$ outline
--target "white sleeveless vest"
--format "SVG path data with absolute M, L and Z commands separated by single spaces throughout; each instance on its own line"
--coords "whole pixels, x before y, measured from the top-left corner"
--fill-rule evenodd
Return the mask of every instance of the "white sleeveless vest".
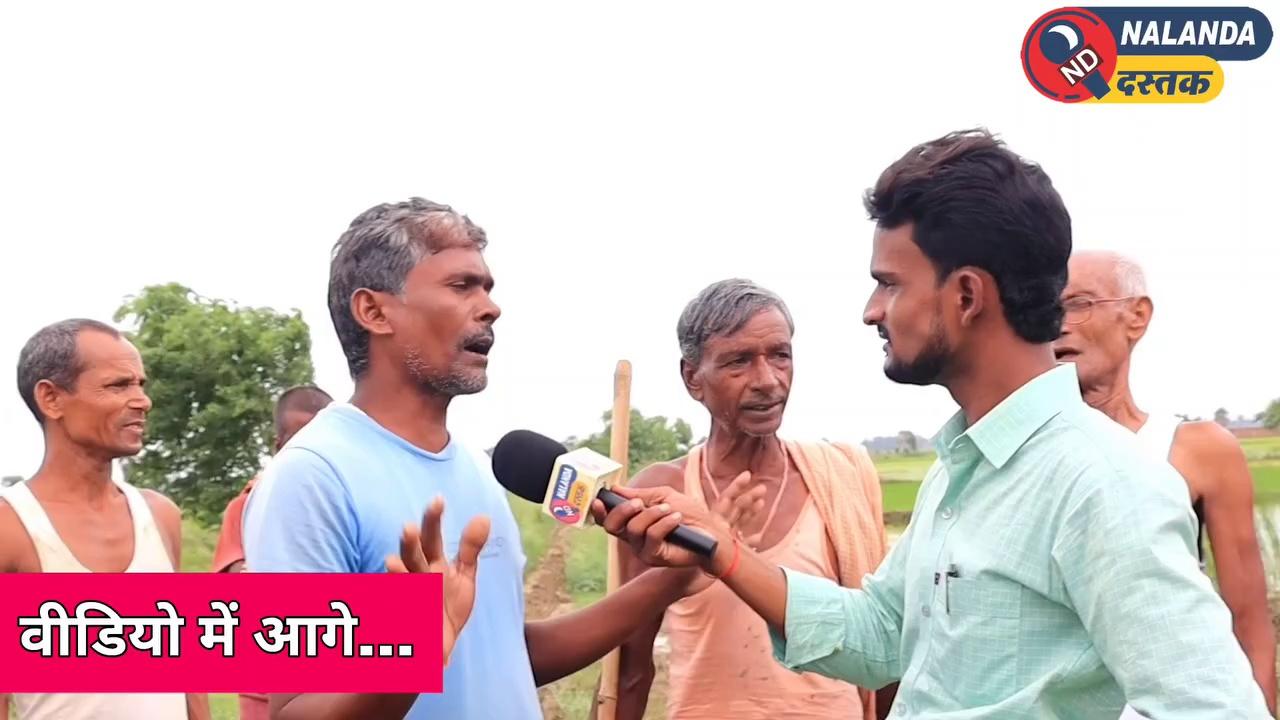
M 1148 452 L 1151 457 L 1168 462 L 1177 430 L 1182 420 L 1176 416 L 1151 414 L 1143 425 L 1137 430 L 1136 435 L 1140 443 Z
M 1169 461 L 1176 433 L 1182 421 L 1178 416 L 1149 414 L 1147 420 L 1135 433 L 1140 444 L 1149 457 L 1165 462 Z M 1146 720 L 1145 716 L 1138 713 L 1126 704 L 1118 720 Z M 1201 569 L 1205 570 L 1205 562 L 1201 560 Z
M 12 700 L 20 720 L 187 720 L 187 710 L 185 694 L 89 693 L 59 694 L 12 694 Z M 58 535 L 41 505 L 24 482 L 5 489 L 0 495 L 13 509 L 23 524 L 36 549 L 42 572 L 74 573 L 91 572 L 79 562 Z M 160 532 L 145 500 L 137 489 L 121 481 L 115 481 L 126 497 L 134 529 L 134 557 L 125 572 L 140 573 L 175 572 Z

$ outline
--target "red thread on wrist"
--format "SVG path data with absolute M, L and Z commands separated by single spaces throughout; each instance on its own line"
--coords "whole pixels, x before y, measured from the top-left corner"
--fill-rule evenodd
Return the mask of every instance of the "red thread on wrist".
M 737 538 L 733 538 L 734 552 L 734 556 L 728 568 L 721 575 L 712 575 L 719 580 L 726 580 L 736 569 L 739 563 L 741 555 L 741 545 Z

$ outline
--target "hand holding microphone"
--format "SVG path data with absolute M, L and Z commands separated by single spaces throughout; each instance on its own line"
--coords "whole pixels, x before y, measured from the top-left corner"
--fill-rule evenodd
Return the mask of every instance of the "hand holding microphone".
M 542 504 L 545 512 L 561 523 L 580 527 L 585 523 L 594 502 L 601 502 L 605 510 L 613 510 L 634 496 L 613 491 L 613 483 L 620 474 L 621 465 L 587 448 L 579 448 L 570 452 L 559 442 L 530 431 L 518 430 L 506 434 L 495 447 L 492 458 L 494 474 L 499 483 L 510 492 L 528 501 Z M 716 540 L 705 533 L 683 526 L 678 521 L 670 524 L 668 542 L 709 559 L 716 549 Z
M 598 522 L 605 530 L 630 546 L 633 552 L 646 564 L 653 566 L 682 567 L 699 567 L 709 574 L 720 577 L 724 571 L 726 550 L 731 554 L 737 550 L 732 546 L 739 537 L 726 517 L 700 507 L 688 497 L 669 487 L 641 488 L 618 487 L 614 491 L 628 501 L 609 509 L 599 500 L 593 503 L 592 512 Z M 669 537 L 677 526 L 711 537 L 714 550 L 709 554 L 691 551 Z M 753 507 L 761 502 L 757 495 L 742 494 L 739 501 Z M 734 481 L 746 483 L 746 477 Z
M 611 533 L 626 541 L 648 565 L 694 566 L 697 562 L 670 562 L 674 559 L 688 560 L 695 556 L 709 560 L 714 556 L 718 541 L 710 532 L 725 527 L 726 537 L 742 539 L 731 528 L 744 525 L 764 508 L 764 486 L 750 487 L 750 473 L 741 473 L 720 496 L 710 513 L 671 488 L 635 489 L 612 485 L 620 475 L 621 465 L 584 447 L 570 452 L 561 443 L 531 431 L 519 430 L 506 434 L 495 447 L 492 458 L 494 475 L 501 485 L 516 496 L 542 505 L 545 513 L 563 524 L 582 526 L 590 514 Z M 696 520 L 699 530 L 668 518 L 672 510 Z M 653 552 L 643 555 L 641 538 L 649 533 L 655 538 Z M 672 553 L 681 551 L 689 554 L 665 556 L 658 548 L 670 544 Z M 666 504 L 667 508 L 655 509 L 651 506 Z M 751 545 L 759 539 L 746 539 Z M 660 519 L 662 524 L 652 529 Z

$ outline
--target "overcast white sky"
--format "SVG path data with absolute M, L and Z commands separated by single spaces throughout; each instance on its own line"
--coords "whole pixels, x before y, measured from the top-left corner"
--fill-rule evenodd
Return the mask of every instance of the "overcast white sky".
M 211 297 L 302 312 L 312 329 L 317 382 L 341 398 L 352 389 L 325 306 L 328 252 L 351 218 L 372 204 L 419 195 L 452 204 L 486 228 L 501 307 L 488 390 L 454 404 L 453 431 L 483 445 L 520 426 L 559 437 L 592 432 L 611 401 L 612 371 L 619 357 L 635 364 L 634 406 L 646 413 L 683 417 L 705 433 L 707 418 L 678 382 L 675 323 L 682 306 L 707 283 L 730 276 L 748 276 L 783 295 L 796 318 L 796 381 L 783 432 L 792 437 L 854 440 L 908 429 L 930 436 L 955 408 L 944 391 L 896 386 L 882 376 L 880 341 L 862 323 L 871 233 L 859 197 L 884 166 L 916 143 L 965 126 L 986 125 L 1049 171 L 1072 213 L 1077 247 L 1110 247 L 1145 263 L 1158 307 L 1150 335 L 1137 350 L 1134 385 L 1141 404 L 1209 416 L 1218 405 L 1251 416 L 1280 392 L 1273 328 L 1279 251 L 1274 221 L 1280 161 L 1277 47 L 1257 62 L 1225 63 L 1226 89 L 1203 106 L 1065 106 L 1040 97 L 1022 76 L 1018 49 L 1029 23 L 1056 5 L 1021 2 L 979 10 L 966 3 L 647 3 L 395 4 L 360 3 L 340 12 L 305 3 L 232 3 L 9 4 L 0 15 L 0 308 L 0 355 L 13 369 L 22 344 L 39 326 L 71 316 L 109 317 L 124 297 L 149 284 L 177 281 Z M 0 474 L 31 474 L 40 462 L 40 435 L 10 382 L 0 396 Z M 1276 23 L 1280 2 L 1255 2 Z

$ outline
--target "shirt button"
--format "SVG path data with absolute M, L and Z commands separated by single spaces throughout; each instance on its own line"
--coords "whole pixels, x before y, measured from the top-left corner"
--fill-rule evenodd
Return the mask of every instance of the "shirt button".
M 948 520 L 952 518 L 954 514 L 953 510 L 949 507 L 944 507 L 941 512 L 942 519 Z
M 927 605 L 923 605 L 921 610 L 924 617 L 928 618 L 931 617 L 931 608 Z

